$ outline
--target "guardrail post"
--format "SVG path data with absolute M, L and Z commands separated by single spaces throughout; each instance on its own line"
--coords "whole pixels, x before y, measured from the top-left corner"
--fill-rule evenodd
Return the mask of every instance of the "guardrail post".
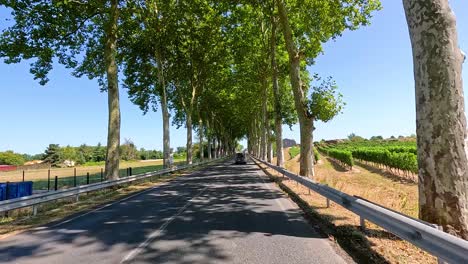
M 58 189 L 58 176 L 55 176 L 54 190 L 57 191 Z
M 77 179 L 76 166 L 74 169 L 74 187 L 78 186 L 77 185 Z
M 75 197 L 75 202 L 78 202 L 79 200 L 79 195 L 78 193 Z
M 100 172 L 101 179 L 101 183 L 103 180 L 103 168 L 101 168 L 101 174 Z
M 132 167 L 129 167 L 129 173 L 131 177 L 132 175 Z
M 330 201 L 327 197 L 326 200 L 326 208 L 330 208 Z
M 33 205 L 32 208 L 32 212 L 33 216 L 36 216 L 37 215 L 38 205 Z
M 361 217 L 363 216 L 358 216 L 360 217 L 360 226 L 362 230 L 365 230 L 366 229 L 365 222 L 365 218 Z
M 89 172 L 87 172 L 86 179 L 86 183 L 88 186 L 89 183 L 89 179 L 90 181 L 89 176 Z
M 50 168 L 48 171 L 48 186 L 47 184 L 48 188 L 47 186 L 48 191 L 50 191 Z

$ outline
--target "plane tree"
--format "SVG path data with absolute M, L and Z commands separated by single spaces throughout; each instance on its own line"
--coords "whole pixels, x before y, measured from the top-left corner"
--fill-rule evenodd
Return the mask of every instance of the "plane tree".
M 356 29 L 360 26 L 369 24 L 372 12 L 380 8 L 380 2 L 376 0 L 334 0 L 328 1 L 308 0 L 304 1 L 288 0 L 275 0 L 279 20 L 289 58 L 290 81 L 294 96 L 294 103 L 298 117 L 300 129 L 300 175 L 313 177 L 313 139 L 314 121 L 321 120 L 322 113 L 315 113 L 311 107 L 328 102 L 312 102 L 314 96 L 310 96 L 311 92 L 309 83 L 304 80 L 303 74 L 307 65 L 313 65 L 315 58 L 323 51 L 322 44 L 341 35 L 342 31 Z
M 462 65 L 465 59 L 465 54 L 460 50 L 458 42 L 455 16 L 450 7 L 448 0 L 425 1 L 419 0 L 404 0 L 403 4 L 406 15 L 413 55 L 416 103 L 416 126 L 417 138 L 419 202 L 419 214 L 421 219 L 443 226 L 444 230 L 468 240 L 468 186 L 467 131 L 463 90 L 462 71 Z
M 128 93 L 131 101 L 140 107 L 144 114 L 151 110 L 156 111 L 159 107 L 161 111 L 163 123 L 163 166 L 168 168 L 170 156 L 170 113 L 168 97 L 168 81 L 167 72 L 169 67 L 167 57 L 171 34 L 174 24 L 169 22 L 168 18 L 173 12 L 174 5 L 171 1 L 145 0 L 135 3 L 129 15 L 132 19 L 125 20 L 122 34 L 121 45 L 121 57 L 124 70 L 124 86 L 128 89 Z
M 105 172 L 108 179 L 115 179 L 119 177 L 120 114 L 119 91 L 118 87 L 117 44 L 119 25 L 119 13 L 127 7 L 128 2 L 121 2 L 117 0 L 101 1 L 74 1 L 64 0 L 52 1 L 48 0 L 32 1 L 7 0 L 0 3 L 11 11 L 13 25 L 4 30 L 0 36 L 0 57 L 5 58 L 5 63 L 17 63 L 23 60 L 31 61 L 30 71 L 42 86 L 49 82 L 48 74 L 53 69 L 54 61 L 74 70 L 73 75 L 77 77 L 86 76 L 91 79 L 97 79 L 101 90 L 108 92 L 108 128 Z

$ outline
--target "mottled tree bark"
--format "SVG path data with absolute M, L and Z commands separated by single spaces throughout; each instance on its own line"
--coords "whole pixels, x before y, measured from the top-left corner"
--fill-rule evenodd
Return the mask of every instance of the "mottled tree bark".
M 187 155 L 186 160 L 187 164 L 192 164 L 193 159 L 192 150 L 192 118 L 191 113 L 187 113 L 186 118 L 187 139 L 186 145 L 186 149 Z
M 276 155 L 277 159 L 276 165 L 282 167 L 283 167 L 284 159 L 282 139 L 282 123 L 281 104 L 279 88 L 278 81 L 278 74 L 276 58 L 276 23 L 272 15 L 272 22 L 271 45 L 271 49 L 270 53 L 271 57 L 272 75 L 272 81 L 274 100 L 275 124 Z
M 419 195 L 420 219 L 443 226 L 444 230 L 468 239 L 468 183 L 467 136 L 462 77 L 462 64 L 465 58 L 458 45 L 455 17 L 448 4 L 448 0 L 403 0 L 411 40 L 413 55 L 416 101 L 416 117 L 419 171 Z
M 119 100 L 118 77 L 118 70 L 116 61 L 117 45 L 117 28 L 119 11 L 118 13 L 118 0 L 111 0 L 111 4 L 109 12 L 109 20 L 106 27 L 106 32 L 105 55 L 106 71 L 108 86 L 107 90 L 108 94 L 108 111 L 109 109 L 108 124 L 107 151 L 106 155 L 105 174 L 107 179 L 119 179 L 119 161 L 120 157 L 119 153 L 120 141 L 120 107 Z
M 207 118 L 206 123 L 206 131 L 207 145 L 207 149 L 208 157 L 207 157 L 209 160 L 212 159 L 212 139 L 210 133 L 210 123 Z
M 170 165 L 169 163 L 170 161 L 170 123 L 169 125 L 170 119 L 169 112 L 167 102 L 167 92 L 163 69 L 161 56 L 157 55 L 158 73 L 159 84 L 160 92 L 160 101 L 163 123 L 163 167 L 167 169 Z
M 268 85 L 265 77 L 263 81 L 262 79 L 262 103 L 261 124 L 261 130 L 260 128 L 261 138 L 261 147 L 260 151 L 262 160 L 266 161 L 267 157 L 267 125 L 268 127 L 267 120 L 267 93 Z
M 268 128 L 267 137 L 268 135 L 267 140 L 267 162 L 271 163 L 272 161 L 273 156 L 272 149 L 272 143 L 270 138 L 271 134 L 270 128 L 269 130 Z
M 167 169 L 170 165 L 170 125 L 169 123 L 170 119 L 169 112 L 167 104 L 167 94 L 166 87 L 162 87 L 163 92 L 161 98 L 160 97 L 161 103 L 162 114 L 163 120 L 163 167 Z
M 306 100 L 306 96 L 302 88 L 302 82 L 300 74 L 300 53 L 295 44 L 293 38 L 293 34 L 289 22 L 286 9 L 283 0 L 276 0 L 278 8 L 280 21 L 289 57 L 290 67 L 290 80 L 294 96 L 295 107 L 298 115 L 299 121 L 301 138 L 300 140 L 301 144 L 300 153 L 300 175 L 308 177 L 314 177 L 313 164 L 312 138 L 313 128 L 313 116 L 309 113 Z
M 217 142 L 217 157 L 220 158 L 221 156 L 221 142 L 219 137 L 218 136 L 216 140 Z
M 201 118 L 199 118 L 199 147 L 200 157 L 200 161 L 203 161 L 204 159 L 204 155 L 203 138 L 203 122 Z
M 218 149 L 217 151 L 218 146 L 217 145 L 217 140 L 215 136 L 213 139 L 213 151 L 214 157 L 215 159 L 219 158 L 218 153 Z

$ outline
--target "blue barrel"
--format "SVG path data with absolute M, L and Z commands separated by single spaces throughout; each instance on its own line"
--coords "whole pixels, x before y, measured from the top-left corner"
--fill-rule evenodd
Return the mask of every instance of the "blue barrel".
M 0 200 L 11 199 L 32 195 L 33 186 L 33 182 L 32 181 L 29 181 L 25 182 L 9 182 L 8 185 L 8 192 L 7 189 L 7 184 L 5 183 L 0 183 Z
M 19 183 L 17 182 L 9 182 L 7 187 L 8 189 L 7 195 L 7 199 L 11 199 L 18 198 L 19 196 L 18 192 L 19 186 L 18 187 Z
M 31 181 L 24 181 L 26 182 L 22 182 L 18 183 L 18 197 L 22 197 L 32 195 L 33 187 L 33 182 Z
M 4 183 L 0 183 L 0 201 L 2 201 L 6 199 L 6 184 Z

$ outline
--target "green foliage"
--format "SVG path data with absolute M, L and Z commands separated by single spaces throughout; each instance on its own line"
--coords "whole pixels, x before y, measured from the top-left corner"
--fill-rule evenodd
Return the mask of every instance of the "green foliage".
M 319 159 L 320 161 L 320 155 L 316 147 L 313 148 L 314 157 L 314 161 L 317 162 Z
M 311 97 L 309 103 L 309 110 L 313 115 L 315 120 L 319 120 L 325 122 L 327 122 L 334 118 L 337 115 L 342 112 L 345 104 L 342 99 L 342 95 L 337 92 L 337 88 L 336 84 L 330 76 L 318 86 L 314 86 L 312 90 Z M 316 80 L 320 80 L 317 74 L 315 77 Z
M 348 135 L 348 139 L 351 141 L 355 142 L 364 141 L 365 139 L 363 137 L 359 136 L 354 133 L 350 133 L 352 134 Z
M 142 148 L 138 151 L 139 159 L 143 160 L 158 159 L 163 159 L 163 153 L 162 151 L 154 150 L 146 150 L 143 148 Z
M 44 161 L 49 163 L 53 166 L 57 166 L 62 162 L 62 158 L 60 154 L 60 146 L 57 144 L 49 144 L 49 145 L 45 151 L 44 157 Z
M 323 51 L 322 45 L 331 39 L 335 39 L 341 35 L 344 30 L 357 30 L 360 26 L 369 24 L 373 11 L 381 9 L 380 1 L 376 0 L 371 0 L 365 1 L 359 0 L 337 1 L 297 0 L 287 0 L 286 3 L 288 7 L 288 14 L 292 30 L 294 32 L 296 45 L 297 45 L 308 65 L 313 65 L 317 56 Z
M 292 159 L 298 155 L 299 153 L 300 155 L 300 147 L 298 146 L 292 146 L 294 147 L 290 147 L 289 150 L 289 154 L 291 159 Z
M 291 159 L 295 157 L 300 154 L 300 146 L 294 146 L 290 148 L 289 149 L 289 154 L 291 158 Z M 313 150 L 314 156 L 314 160 L 317 161 L 320 159 L 320 155 L 316 147 L 314 147 Z
M 185 159 L 187 154 L 185 153 L 187 152 L 183 152 L 177 153 L 177 152 L 173 154 L 173 158 L 176 159 Z
M 352 153 L 349 151 L 336 149 L 330 148 L 324 148 L 320 147 L 319 150 L 323 152 L 327 155 L 351 167 L 354 165 L 354 162 Z
M 324 152 L 332 150 L 346 151 L 352 153 L 353 158 L 360 160 L 381 164 L 393 169 L 398 169 L 414 173 L 418 172 L 417 154 L 416 141 L 410 141 L 382 140 L 374 141 L 352 141 L 327 146 L 321 145 Z M 357 137 L 356 135 L 352 134 L 352 138 Z
M 59 156 L 60 156 L 62 160 L 67 160 L 76 161 L 78 157 L 78 152 L 77 154 L 76 148 L 74 148 L 70 146 L 68 146 L 60 148 L 60 152 Z
M 139 158 L 138 151 L 134 143 L 129 139 L 125 139 L 124 144 L 123 143 L 120 147 L 121 159 L 124 160 L 128 161 L 131 160 L 135 160 Z
M 414 153 L 408 152 L 393 152 L 388 149 L 380 148 L 359 148 L 352 151 L 353 156 L 357 159 L 363 160 L 367 161 L 381 164 L 387 166 L 391 168 L 398 169 L 405 171 L 409 171 L 417 174 L 418 168 L 417 157 Z
M 0 165 L 13 165 L 17 166 L 22 165 L 25 163 L 25 160 L 22 154 L 15 153 L 12 151 L 6 151 L 4 152 L 0 152 Z

